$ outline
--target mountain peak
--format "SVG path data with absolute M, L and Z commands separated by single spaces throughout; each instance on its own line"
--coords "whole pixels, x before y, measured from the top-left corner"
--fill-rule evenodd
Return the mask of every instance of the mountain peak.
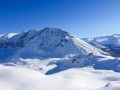
M 59 28 L 52 27 L 54 28 L 52 28 L 50 27 L 46 27 L 41 30 L 45 30 L 56 31 L 64 31 Z
M 45 28 L 39 31 L 35 30 L 30 30 L 26 32 L 22 32 L 16 35 L 15 35 L 9 39 L 7 39 L 3 41 L 0 42 L 0 50 L 2 50 L 2 52 L 0 54 L 4 56 L 6 52 L 8 56 L 6 57 L 10 57 L 11 56 L 19 58 L 19 57 L 24 58 L 28 58 L 26 57 L 33 58 L 46 58 L 53 57 L 51 58 L 58 57 L 63 57 L 67 55 L 83 55 L 91 53 L 96 54 L 102 55 L 104 52 L 96 48 L 95 48 L 82 40 L 70 35 L 69 33 L 58 28 L 53 28 L 45 27 Z M 7 52 L 4 51 L 7 50 Z
M 69 35 L 67 36 L 71 35 L 67 32 L 59 28 L 56 28 L 46 27 L 38 32 L 42 33 L 41 32 L 52 34 L 58 35 L 60 34 Z

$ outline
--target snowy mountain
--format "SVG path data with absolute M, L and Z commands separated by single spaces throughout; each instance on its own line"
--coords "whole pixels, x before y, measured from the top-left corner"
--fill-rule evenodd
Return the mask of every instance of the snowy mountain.
M 113 56 L 118 57 L 120 57 L 120 34 L 112 34 L 114 35 L 106 36 L 98 37 L 90 38 L 86 38 L 82 39 L 84 40 L 95 47 L 96 47 L 106 52 L 107 52 Z
M 62 30 L 58 28 L 49 28 L 47 27 L 43 29 L 38 31 L 36 30 L 30 30 L 26 32 L 16 33 L 11 33 L 6 35 L 2 35 L 0 38 L 0 63 L 4 64 L 5 65 L 13 65 L 15 64 L 27 67 L 29 67 L 36 70 L 43 69 L 43 72 L 46 74 L 51 74 L 65 70 L 71 68 L 79 67 L 92 66 L 96 69 L 104 69 L 113 70 L 119 72 L 119 62 L 120 64 L 119 58 L 116 63 L 116 59 L 104 51 L 98 48 L 102 45 L 93 46 L 82 40 L 69 34 L 69 33 Z M 109 63 L 111 65 L 107 66 L 109 65 L 105 65 Z M 101 46 L 104 48 L 106 46 Z M 41 65 L 41 63 L 45 63 Z M 46 70 L 46 66 L 48 67 Z
M 12 33 L 5 35 L 1 36 L 0 39 L 0 55 L 2 55 L 2 57 L 0 57 L 0 60 L 4 61 L 9 59 L 24 58 L 40 58 L 38 59 L 45 58 L 60 58 L 64 57 L 68 55 L 74 55 L 72 56 L 79 55 L 87 55 L 91 53 L 95 55 L 97 55 L 108 54 L 101 50 L 96 48 L 80 39 L 77 38 L 62 30 L 58 28 L 45 28 L 39 31 L 35 30 L 30 30 L 27 32 L 16 33 Z
M 89 38 L 84 39 L 85 41 L 82 40 L 76 37 L 69 34 L 69 33 L 62 30 L 58 28 L 49 28 L 47 27 L 43 29 L 38 31 L 36 30 L 30 30 L 26 32 L 5 34 L 0 35 L 0 90 L 22 90 L 76 90 L 108 90 L 106 89 L 113 90 L 119 90 L 120 88 L 119 84 L 120 80 L 119 76 L 120 68 L 120 58 L 115 57 L 109 55 L 113 55 L 110 51 L 111 48 L 107 45 L 111 45 L 113 48 L 119 46 L 119 35 L 114 35 L 114 40 L 112 35 L 110 39 L 110 37 Z

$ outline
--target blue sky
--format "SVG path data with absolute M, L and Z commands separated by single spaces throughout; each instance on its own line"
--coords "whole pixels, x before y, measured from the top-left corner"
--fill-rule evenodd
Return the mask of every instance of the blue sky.
M 120 35 L 120 0 L 0 0 L 0 34 L 5 33 L 26 31 L 30 29 L 41 29 L 45 27 L 57 27 L 69 32 L 70 33 L 79 37 L 90 37 L 106 35 L 115 34 L 119 33 Z

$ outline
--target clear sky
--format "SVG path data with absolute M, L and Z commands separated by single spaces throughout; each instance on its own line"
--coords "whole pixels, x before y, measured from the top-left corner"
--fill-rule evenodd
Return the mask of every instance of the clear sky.
M 45 27 L 57 27 L 69 32 L 70 33 L 79 37 L 90 37 L 106 35 L 115 34 L 120 34 L 120 0 L 0 0 L 0 32 L 1 34 L 5 33 L 26 31 L 30 29 L 41 29 Z

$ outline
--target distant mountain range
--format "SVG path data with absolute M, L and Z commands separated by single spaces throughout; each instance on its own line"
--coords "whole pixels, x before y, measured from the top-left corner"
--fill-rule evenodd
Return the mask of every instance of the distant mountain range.
M 102 50 L 106 52 L 115 57 L 120 57 L 120 34 L 114 34 L 109 36 L 105 36 L 90 38 L 84 38 L 83 40 L 87 42 L 93 46 Z

